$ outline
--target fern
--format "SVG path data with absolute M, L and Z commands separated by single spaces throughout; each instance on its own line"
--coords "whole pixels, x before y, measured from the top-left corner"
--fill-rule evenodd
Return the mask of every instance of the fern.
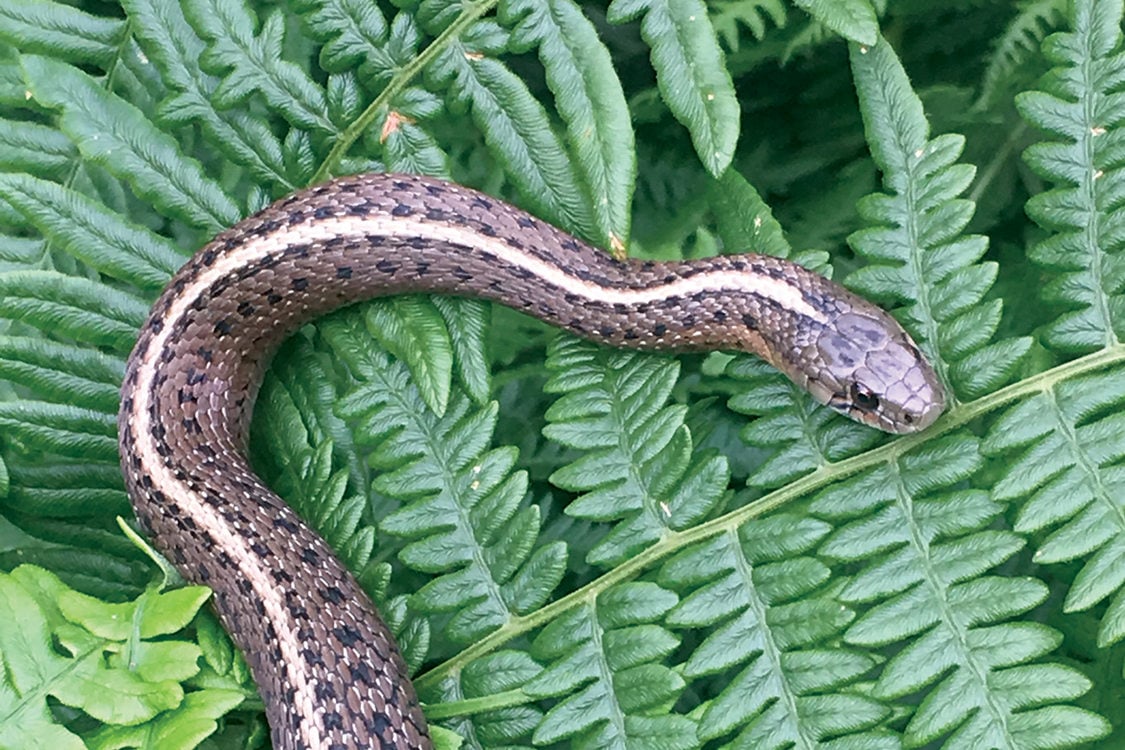
M 994 495 L 1002 501 L 1026 499 L 1014 526 L 1017 531 L 1032 533 L 1059 526 L 1043 539 L 1035 556 L 1041 565 L 1089 557 L 1075 579 L 1064 604 L 1066 611 L 1083 611 L 1108 598 L 1113 597 L 1099 627 L 1098 642 L 1105 647 L 1125 637 L 1125 578 L 1118 562 L 1123 530 L 1117 520 L 1121 505 L 1117 487 L 1121 443 L 1116 439 L 1121 429 L 1119 415 L 1112 413 L 1122 397 L 1119 375 L 1111 372 L 1050 384 L 1048 392 L 1029 399 L 1004 414 L 989 433 L 985 447 L 990 454 L 1012 460 L 1011 469 L 995 484 Z M 1033 410 L 1048 419 L 1027 420 L 1027 414 Z
M 587 606 L 574 609 L 545 628 L 532 645 L 531 655 L 548 666 L 522 687 L 531 697 L 564 698 L 545 715 L 532 737 L 536 745 L 567 740 L 576 748 L 618 747 L 633 743 L 656 744 L 671 748 L 695 747 L 695 726 L 687 717 L 666 714 L 664 707 L 675 701 L 684 685 L 679 675 L 657 661 L 674 651 L 678 640 L 657 623 L 676 600 L 676 596 L 654 584 L 637 582 L 610 588 Z
M 934 362 L 949 393 L 949 412 L 927 433 L 892 439 L 837 417 L 753 357 L 729 353 L 673 358 L 597 348 L 477 301 L 402 297 L 335 313 L 284 345 L 264 383 L 252 430 L 253 464 L 331 543 L 379 603 L 408 660 L 432 723 L 469 747 L 880 748 L 1057 748 L 1120 743 L 1119 673 L 1107 668 L 1125 631 L 1121 466 L 1123 455 L 1119 161 L 1122 2 L 1031 0 L 1015 6 L 966 2 L 570 0 L 297 1 L 277 7 L 232 0 L 73 2 L 10 0 L 0 7 L 0 711 L 0 747 L 264 747 L 266 732 L 245 666 L 202 603 L 119 519 L 130 514 L 116 461 L 115 415 L 124 362 L 153 297 L 192 250 L 254 208 L 326 176 L 371 168 L 435 174 L 488 190 L 616 253 L 672 258 L 749 250 L 789 257 L 837 278 L 894 311 Z M 1017 160 L 1032 130 L 1012 120 L 1006 97 L 1017 90 L 1017 109 L 1043 135 Z
M 1120 253 L 1120 176 L 1114 142 L 1120 139 L 1119 90 L 1125 70 L 1125 55 L 1120 51 L 1122 3 L 1098 2 L 1075 6 L 1072 32 L 1053 35 L 1044 42 L 1044 51 L 1057 66 L 1042 81 L 1044 90 L 1022 93 L 1016 102 L 1025 118 L 1064 141 L 1034 144 L 1024 154 L 1033 169 L 1060 186 L 1031 198 L 1027 213 L 1053 232 L 1031 248 L 1028 257 L 1056 273 L 1044 290 L 1044 300 L 1071 308 L 1046 328 L 1043 341 L 1064 351 L 1118 346 L 1122 329 L 1122 257 Z M 1112 440 L 1117 420 L 1105 413 L 1120 396 L 1113 372 L 1106 376 L 1049 384 L 1047 392 L 1008 411 L 990 435 L 989 448 L 995 455 L 1019 459 L 995 487 L 997 496 L 1007 499 L 1028 499 L 1015 528 L 1031 532 L 1066 522 L 1046 537 L 1035 556 L 1044 563 L 1089 558 L 1073 581 L 1064 606 L 1066 611 L 1084 610 L 1105 599 L 1112 598 L 1098 631 L 1098 641 L 1105 646 L 1125 637 L 1125 581 L 1116 563 L 1123 530 L 1116 520 L 1123 505 L 1113 492 L 1117 443 Z M 1041 405 L 1041 420 L 1018 429 L 1012 422 L 1032 404 Z M 1042 506 L 1063 487 L 1072 488 L 1053 509 Z M 1033 472 L 1015 473 L 1029 461 L 1040 462 Z M 1093 532 L 1090 525 L 1103 517 L 1107 522 Z
M 503 624 L 514 613 L 522 614 L 543 605 L 560 579 L 565 565 L 565 548 L 557 542 L 535 549 L 535 533 L 540 521 L 536 506 L 519 507 L 526 492 L 526 475 L 511 472 L 515 457 L 511 449 L 484 450 L 496 419 L 495 404 L 476 409 L 458 392 L 441 418 L 423 409 L 417 392 L 409 386 L 405 368 L 365 342 L 355 316 L 339 316 L 323 328 L 331 345 L 360 381 L 343 399 L 340 409 L 347 418 L 359 421 L 360 441 L 372 448 L 370 461 L 381 470 L 373 489 L 397 501 L 418 500 L 389 514 L 381 524 L 387 533 L 410 539 L 399 555 L 407 565 L 426 573 L 446 573 L 428 583 L 412 597 L 417 607 L 427 612 L 456 612 L 442 632 L 451 642 L 464 644 Z
M 1045 53 L 1057 65 L 1043 82 L 1045 90 L 1022 93 L 1016 101 L 1026 119 L 1064 141 L 1037 143 L 1026 151 L 1026 161 L 1041 177 L 1060 186 L 1035 197 L 1028 203 L 1028 214 L 1054 234 L 1035 245 L 1030 259 L 1060 272 L 1045 291 L 1047 301 L 1073 308 L 1050 326 L 1043 337 L 1048 345 L 1081 352 L 1119 342 L 1122 312 L 1121 281 L 1123 262 L 1116 227 L 1121 175 L 1116 169 L 1121 117 L 1118 111 L 1121 94 L 1114 94 L 1125 74 L 1125 56 L 1118 53 L 1120 4 L 1102 2 L 1076 6 L 1075 32 L 1054 35 L 1044 42 Z
M 746 27 L 757 41 L 766 36 L 767 19 L 779 28 L 784 27 L 786 20 L 785 5 L 779 0 L 733 0 L 719 4 L 714 4 L 709 8 L 716 32 L 732 52 L 738 52 L 740 47 L 740 27 Z
M 679 371 L 675 363 L 633 353 L 608 352 L 579 341 L 560 341 L 549 354 L 546 367 L 554 374 L 545 389 L 562 395 L 548 411 L 544 436 L 584 452 L 576 461 L 558 468 L 549 478 L 556 486 L 581 494 L 566 508 L 567 515 L 599 521 L 620 521 L 592 549 L 586 560 L 595 565 L 612 565 L 622 562 L 674 530 L 689 527 L 712 514 L 722 500 L 729 473 L 723 457 L 696 453 L 684 422 L 685 408 L 665 405 Z
M 1029 83 L 1028 67 L 1033 68 L 1039 62 L 1038 49 L 1046 34 L 1058 28 L 1064 21 L 1066 3 L 1061 0 L 1032 0 L 1021 4 L 1019 11 L 997 42 L 981 81 L 977 107 L 993 106 L 1002 102 L 1002 96 L 1011 94 L 1020 83 Z
M 724 678 L 721 692 L 706 704 L 697 729 L 701 741 L 719 738 L 734 732 L 733 747 L 775 747 L 872 727 L 887 716 L 887 709 L 871 698 L 841 690 L 873 668 L 876 659 L 855 651 L 816 647 L 838 636 L 855 614 L 830 597 L 817 594 L 832 573 L 822 562 L 802 554 L 812 549 L 829 530 L 827 523 L 781 514 L 763 522 L 743 525 L 675 556 L 661 567 L 660 580 L 691 592 L 667 617 L 672 627 L 715 627 L 683 666 L 686 678 L 698 680 L 719 674 Z M 879 741 L 876 734 L 860 731 L 852 738 L 860 743 Z

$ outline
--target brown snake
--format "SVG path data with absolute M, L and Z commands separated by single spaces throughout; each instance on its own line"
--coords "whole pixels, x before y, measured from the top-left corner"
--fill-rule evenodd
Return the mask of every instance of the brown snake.
M 684 262 L 618 261 L 510 205 L 464 187 L 430 178 L 375 174 L 343 178 L 293 194 L 219 235 L 180 270 L 155 304 L 128 363 L 119 420 L 123 474 L 139 520 L 156 545 L 192 581 L 212 587 L 221 620 L 245 655 L 264 700 L 275 748 L 328 750 L 433 747 L 399 648 L 368 597 L 323 541 L 256 477 L 246 458 L 247 423 L 269 355 L 289 332 L 308 319 L 353 301 L 403 292 L 428 292 L 489 298 L 586 337 L 616 346 L 669 351 L 738 350 L 759 354 L 821 401 L 867 424 L 897 433 L 922 429 L 936 419 L 945 404 L 941 384 L 908 335 L 888 314 L 831 282 L 788 261 L 750 254 Z

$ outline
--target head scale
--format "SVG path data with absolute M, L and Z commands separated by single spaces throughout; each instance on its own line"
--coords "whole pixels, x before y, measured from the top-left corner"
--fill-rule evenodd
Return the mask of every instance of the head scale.
M 845 312 L 818 333 L 805 351 L 799 373 L 790 372 L 801 383 L 807 377 L 807 388 L 817 400 L 860 422 L 893 433 L 908 433 L 922 430 L 934 422 L 945 406 L 944 390 L 936 373 L 907 333 L 886 313 L 873 307 Z

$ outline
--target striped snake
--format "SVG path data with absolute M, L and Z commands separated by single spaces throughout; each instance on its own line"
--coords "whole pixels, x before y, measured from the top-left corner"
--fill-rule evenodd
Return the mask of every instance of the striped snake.
M 945 404 L 941 384 L 908 335 L 887 313 L 831 282 L 788 261 L 757 255 L 726 256 L 688 262 L 618 261 L 512 206 L 462 186 L 424 177 L 370 174 L 343 178 L 293 194 L 220 234 L 179 271 L 154 306 L 128 363 L 118 424 L 123 472 L 140 524 L 157 546 L 190 580 L 213 588 L 219 618 L 245 654 L 264 701 L 274 744 L 278 749 L 432 748 L 426 724 L 398 648 L 367 595 L 324 543 L 253 472 L 245 455 L 250 414 L 269 357 L 287 334 L 308 319 L 353 301 L 408 291 L 485 297 L 612 346 L 668 351 L 737 350 L 759 354 L 822 402 L 866 424 L 897 433 L 920 430 L 935 420 Z

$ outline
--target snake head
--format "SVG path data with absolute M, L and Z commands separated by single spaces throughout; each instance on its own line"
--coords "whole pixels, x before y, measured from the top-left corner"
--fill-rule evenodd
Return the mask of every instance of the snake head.
M 808 374 L 807 388 L 817 400 L 859 422 L 896 434 L 916 432 L 931 425 L 943 411 L 945 404 L 944 390 L 936 373 L 914 342 L 898 323 L 881 311 L 871 315 L 861 310 L 840 314 L 832 325 L 821 330 L 814 343 L 815 372 Z

